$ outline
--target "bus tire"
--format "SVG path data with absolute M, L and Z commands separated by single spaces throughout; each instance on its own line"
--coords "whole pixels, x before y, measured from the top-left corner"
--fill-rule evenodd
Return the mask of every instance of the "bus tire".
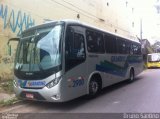
M 96 79 L 99 77 L 94 77 L 90 80 L 89 85 L 89 92 L 88 97 L 91 98 L 95 97 L 101 89 L 101 84 L 99 80 L 100 79 Z
M 134 70 L 133 67 L 130 71 L 129 79 L 128 80 L 129 82 L 133 82 L 135 78 Z

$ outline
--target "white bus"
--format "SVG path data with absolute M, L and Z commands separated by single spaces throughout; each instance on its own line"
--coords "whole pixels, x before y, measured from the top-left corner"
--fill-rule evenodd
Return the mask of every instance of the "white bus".
M 78 21 L 66 20 L 56 21 L 36 26 L 22 32 L 21 37 L 16 39 L 14 38 L 9 40 L 19 40 L 16 54 L 14 70 L 14 89 L 16 96 L 20 97 L 23 99 L 43 101 L 54 102 L 64 102 L 81 96 L 86 94 L 92 97 L 97 95 L 100 90 L 105 87 L 119 82 L 125 80 L 133 81 L 135 76 L 143 71 L 143 59 L 141 53 L 141 47 L 140 43 L 105 31 L 85 24 Z

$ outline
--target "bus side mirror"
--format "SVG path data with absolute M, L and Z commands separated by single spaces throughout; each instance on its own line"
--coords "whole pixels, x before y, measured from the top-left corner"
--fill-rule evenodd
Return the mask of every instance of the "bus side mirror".
M 15 41 L 19 42 L 20 40 L 20 38 L 13 38 L 9 39 L 7 44 L 9 47 L 10 41 Z
M 15 41 L 19 42 L 20 40 L 20 38 L 13 38 L 9 39 L 7 44 L 8 48 L 8 53 L 11 57 L 11 48 L 10 41 Z

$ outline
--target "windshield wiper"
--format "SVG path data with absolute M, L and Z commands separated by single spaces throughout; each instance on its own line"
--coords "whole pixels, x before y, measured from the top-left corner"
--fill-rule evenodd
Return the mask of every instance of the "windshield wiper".
M 38 66 L 41 72 L 42 70 L 44 73 L 44 69 L 43 69 L 41 64 L 39 62 Z
M 23 68 L 23 64 L 18 64 L 18 65 L 17 69 L 20 70 Z

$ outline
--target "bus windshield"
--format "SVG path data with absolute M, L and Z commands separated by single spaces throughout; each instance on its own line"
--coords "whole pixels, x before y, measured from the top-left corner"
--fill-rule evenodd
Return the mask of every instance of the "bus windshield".
M 160 55 L 158 54 L 149 54 L 148 57 L 148 62 L 159 62 L 160 60 Z
M 22 34 L 21 41 L 20 41 L 18 46 L 15 64 L 15 70 L 21 71 L 24 72 L 38 72 L 51 69 L 60 65 L 61 63 L 61 47 L 60 42 L 62 30 L 62 26 L 60 25 L 54 25 L 56 26 L 42 28 L 27 32 Z

